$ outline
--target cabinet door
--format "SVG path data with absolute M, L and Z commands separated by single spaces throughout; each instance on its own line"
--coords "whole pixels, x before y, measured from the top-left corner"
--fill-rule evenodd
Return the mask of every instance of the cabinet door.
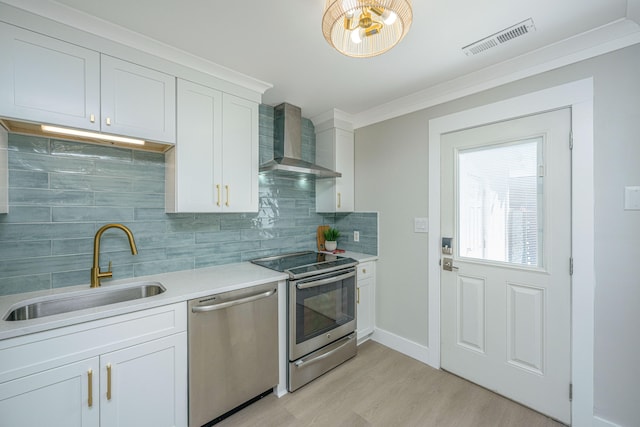
M 101 55 L 101 103 L 102 119 L 101 130 L 104 132 L 130 136 L 155 141 L 175 143 L 175 77 L 141 66 L 105 55 Z
M 100 356 L 100 371 L 101 375 L 100 388 L 100 427 L 116 426 L 157 427 L 187 426 L 187 339 L 186 332 L 176 334 Z
M 373 278 L 363 279 L 358 281 L 357 310 L 357 335 L 359 341 L 373 332 L 374 328 L 373 314 L 374 312 L 374 293 Z
M 98 358 L 96 357 L 45 371 L 0 384 L 0 423 L 4 426 L 55 426 L 76 427 L 98 426 L 100 419 L 98 396 Z M 91 403 L 89 398 L 91 394 Z
M 375 323 L 375 262 L 367 262 L 358 265 L 357 274 L 357 285 L 358 289 L 357 296 L 357 338 L 360 341 L 369 336 L 374 331 Z
M 172 152 L 167 154 L 167 196 L 166 211 L 171 212 L 221 212 L 223 195 L 222 180 L 222 143 L 222 95 L 220 91 L 178 79 L 177 109 L 178 143 Z
M 258 208 L 258 107 L 256 103 L 227 94 L 223 94 L 223 126 L 222 147 L 224 195 L 223 200 L 224 210 L 228 212 L 257 212 Z
M 316 162 L 320 165 L 336 171 L 342 174 L 341 178 L 323 179 L 316 180 L 316 208 L 318 212 L 354 212 L 354 147 L 353 132 L 337 128 L 330 128 L 318 133 L 316 137 Z
M 0 49 L 2 53 L 0 64 L 0 116 L 10 118 L 68 126 L 93 130 L 99 130 L 100 96 L 100 60 L 99 53 L 0 22 Z
M 342 173 L 341 177 L 335 179 L 336 189 L 336 212 L 354 212 L 354 137 L 352 132 L 341 129 L 336 129 L 335 142 L 335 148 L 336 152 L 335 159 L 336 163 L 335 170 Z

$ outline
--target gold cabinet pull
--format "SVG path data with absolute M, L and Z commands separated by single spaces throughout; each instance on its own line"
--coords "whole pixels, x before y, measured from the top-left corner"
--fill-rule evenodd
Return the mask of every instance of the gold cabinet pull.
M 90 114 L 90 121 L 91 123 L 95 123 L 95 116 L 94 114 Z
M 110 363 L 106 365 L 107 371 L 107 400 L 111 400 L 112 376 L 112 367 Z
M 217 199 L 216 204 L 217 206 L 221 206 L 221 201 L 220 186 L 218 183 L 216 186 L 217 195 Z
M 339 191 L 337 195 L 338 197 L 338 208 L 341 208 L 341 194 Z
M 226 195 L 226 199 L 225 206 L 229 207 L 230 205 L 230 200 L 229 202 L 230 197 L 230 193 L 229 186 L 227 185 L 225 185 Z
M 360 302 L 360 289 L 358 286 L 357 291 L 357 304 L 361 303 Z
M 93 383 L 92 378 L 92 369 L 89 369 L 87 373 L 88 373 L 88 407 L 92 407 L 93 399 L 92 400 L 93 395 L 92 384 Z
M 362 274 L 366 274 L 366 269 L 363 268 L 362 272 L 364 273 Z
M 110 117 L 107 117 L 106 120 L 106 125 L 109 126 L 111 125 L 111 121 Z

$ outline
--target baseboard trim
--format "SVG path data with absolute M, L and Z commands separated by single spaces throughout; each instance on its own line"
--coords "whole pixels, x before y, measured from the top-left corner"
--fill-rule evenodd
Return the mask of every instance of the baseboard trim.
M 399 336 L 390 332 L 376 327 L 371 337 L 372 340 L 424 363 L 429 364 L 430 357 L 429 356 L 429 348 L 427 347 Z
M 621 426 L 617 424 L 604 419 L 594 415 L 593 420 L 593 427 L 621 427 Z

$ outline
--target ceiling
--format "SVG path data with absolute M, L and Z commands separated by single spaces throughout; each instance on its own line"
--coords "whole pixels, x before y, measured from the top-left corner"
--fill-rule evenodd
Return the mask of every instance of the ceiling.
M 633 15 L 639 15 L 638 0 L 532 0 L 413 0 L 413 25 L 404 40 L 389 52 L 373 58 L 359 59 L 345 57 L 329 46 L 321 33 L 321 21 L 325 0 L 234 0 L 230 1 L 196 0 L 56 0 L 18 1 L 2 0 L 20 7 L 44 3 L 70 13 L 80 11 L 272 85 L 263 95 L 263 103 L 275 105 L 285 101 L 300 106 L 305 117 L 312 117 L 336 108 L 350 115 L 356 115 L 409 96 L 485 70 L 490 70 L 498 64 L 514 63 L 513 67 L 531 67 L 543 52 L 553 51 L 555 56 L 567 56 L 639 30 Z M 460 48 L 529 18 L 533 19 L 536 31 L 474 56 L 466 56 Z M 625 30 L 603 31 L 622 24 L 626 24 Z

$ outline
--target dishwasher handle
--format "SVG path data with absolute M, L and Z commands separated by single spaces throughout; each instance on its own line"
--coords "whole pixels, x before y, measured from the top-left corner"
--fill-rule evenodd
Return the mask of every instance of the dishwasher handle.
M 277 288 L 273 288 L 275 289 L 269 291 L 225 302 L 201 306 L 195 306 L 191 308 L 192 313 L 206 312 L 223 309 L 237 305 L 251 302 L 255 301 L 272 296 L 277 292 Z

